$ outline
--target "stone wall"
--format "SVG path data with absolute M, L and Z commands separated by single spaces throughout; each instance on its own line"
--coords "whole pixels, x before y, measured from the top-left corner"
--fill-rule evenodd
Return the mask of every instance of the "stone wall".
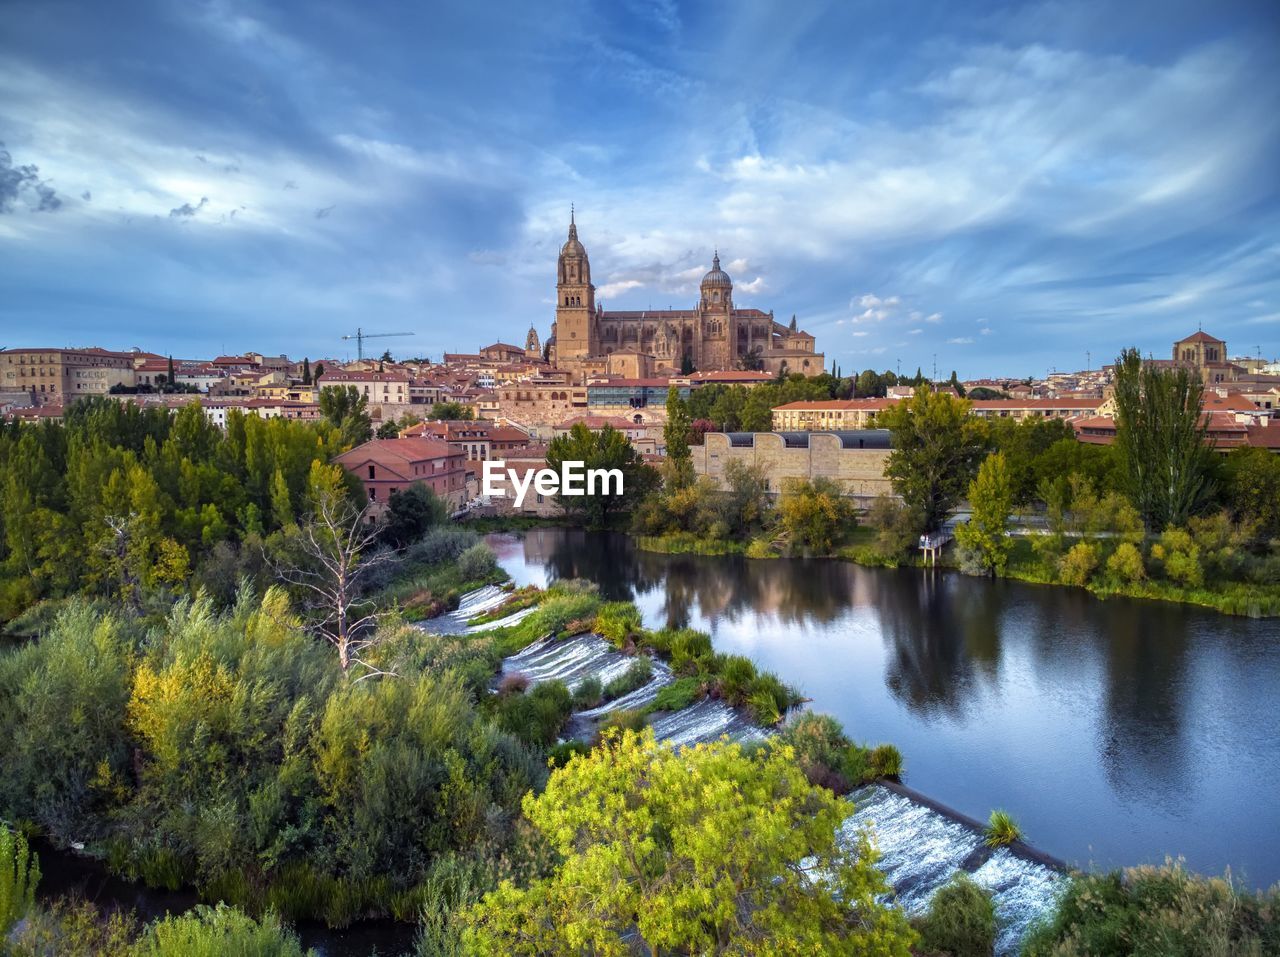
M 708 475 L 724 488 L 724 470 L 730 460 L 738 460 L 763 467 L 769 482 L 769 491 L 776 493 L 782 490 L 784 481 L 791 477 L 806 479 L 821 476 L 837 481 L 863 505 L 882 494 L 893 494 L 890 483 L 884 472 L 890 451 L 886 449 L 844 448 L 838 435 L 811 432 L 807 447 L 787 447 L 783 437 L 775 433 L 753 433 L 751 445 L 738 447 L 730 445 L 730 437 L 723 433 L 707 433 L 702 446 L 692 447 L 694 469 L 700 475 Z

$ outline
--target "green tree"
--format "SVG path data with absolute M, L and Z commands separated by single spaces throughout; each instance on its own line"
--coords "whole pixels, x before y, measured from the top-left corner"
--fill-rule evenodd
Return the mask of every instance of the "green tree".
M 525 816 L 563 858 L 554 874 L 520 889 L 507 881 L 466 913 L 468 951 L 479 955 L 590 954 L 621 956 L 635 952 L 627 935 L 638 933 L 640 946 L 652 954 L 804 953 L 908 956 L 915 938 L 900 910 L 881 901 L 888 889 L 865 833 L 850 847 L 836 838 L 851 806 L 824 789 L 809 785 L 789 746 L 771 745 L 748 755 L 739 744 L 720 742 L 675 750 L 655 742 L 651 731 L 618 735 L 552 773 L 544 793 L 524 798 Z
M 809 480 L 793 478 L 785 480 L 778 506 L 778 525 L 793 551 L 824 555 L 829 554 L 846 539 L 856 525 L 856 515 L 853 503 L 836 482 L 822 475 Z
M 1225 471 L 1225 491 L 1228 504 L 1236 521 L 1242 524 L 1253 526 L 1259 540 L 1280 539 L 1280 456 L 1261 448 L 1248 447 L 1234 450 L 1227 456 Z
M 725 465 L 724 480 L 727 488 L 724 494 L 722 511 L 729 534 L 738 536 L 752 534 L 765 526 L 770 518 L 771 506 L 768 488 L 769 481 L 764 467 L 756 464 L 749 464 L 737 459 L 732 459 Z
M 1203 383 L 1193 371 L 1184 367 L 1166 369 L 1142 361 L 1137 351 L 1129 348 L 1117 358 L 1115 384 L 1117 439 L 1125 489 L 1149 531 L 1158 532 L 1170 525 L 1181 525 L 1207 505 L 1213 493 L 1212 450 L 1206 439 L 1208 421 L 1202 411 Z
M 448 421 L 469 420 L 473 419 L 473 412 L 471 407 L 458 402 L 449 401 L 447 402 L 437 402 L 432 406 L 429 418 L 433 420 Z
M 910 400 L 900 402 L 877 415 L 877 425 L 890 429 L 893 448 L 885 468 L 893 487 L 916 520 L 920 532 L 933 532 L 939 530 L 964 495 L 986 451 L 986 440 L 982 424 L 969 415 L 969 403 L 944 392 L 935 393 L 921 386 Z
M 314 371 L 313 380 L 316 384 L 319 382 L 325 371 L 325 367 L 323 362 L 318 362 Z
M 976 477 L 969 487 L 968 494 L 972 515 L 969 522 L 959 524 L 956 529 L 956 539 L 960 546 L 976 554 L 981 566 L 993 574 L 1000 574 L 1004 571 L 1013 542 L 1007 531 L 1007 525 L 1012 509 L 1014 491 L 1004 452 L 995 452 L 984 459 Z
M 664 441 L 666 452 L 666 461 L 664 465 L 665 479 L 668 491 L 677 491 L 693 482 L 694 476 L 690 446 L 690 418 L 686 405 L 681 399 L 676 386 L 670 386 L 666 402 L 667 419 L 664 425 Z
M 576 423 L 569 432 L 556 437 L 549 444 L 546 460 L 551 468 L 559 470 L 564 462 L 582 462 L 586 469 L 618 470 L 622 477 L 622 489 L 618 491 L 616 482 L 607 481 L 608 494 L 603 493 L 598 485 L 595 493 L 576 496 L 558 495 L 557 500 L 566 513 L 580 517 L 591 527 L 604 527 L 612 515 L 632 508 L 646 497 L 658 484 L 658 475 L 652 467 L 648 466 L 623 433 L 607 425 L 599 431 L 592 431 L 581 423 Z
M 431 527 L 442 524 L 448 519 L 449 507 L 425 483 L 415 482 L 403 490 L 392 490 L 381 532 L 384 541 L 398 548 L 406 547 L 421 538 Z
M 305 385 L 312 385 L 312 372 L 308 357 L 304 357 L 302 373 L 302 383 Z
M 368 409 L 368 399 L 353 385 L 341 386 L 323 386 L 319 393 L 319 408 L 326 421 L 341 432 L 343 443 L 350 448 L 369 440 L 372 435 L 372 424 Z

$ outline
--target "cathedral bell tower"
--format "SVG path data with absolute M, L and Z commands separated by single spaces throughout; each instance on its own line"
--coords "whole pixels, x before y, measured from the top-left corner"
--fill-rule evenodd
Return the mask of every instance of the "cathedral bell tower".
M 594 287 L 591 283 L 589 260 L 585 249 L 578 239 L 573 209 L 567 239 L 560 252 L 557 270 L 557 298 L 555 340 L 556 360 L 561 360 L 598 354 L 595 317 Z

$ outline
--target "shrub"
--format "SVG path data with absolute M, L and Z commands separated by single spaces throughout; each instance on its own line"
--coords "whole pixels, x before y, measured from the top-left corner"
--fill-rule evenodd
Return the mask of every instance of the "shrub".
M 1012 816 L 1002 810 L 993 810 L 990 815 L 988 823 L 984 831 L 984 837 L 986 845 L 993 848 L 1005 846 L 1023 838 L 1022 833 Z
M 1082 586 L 1088 583 L 1099 563 L 1100 557 L 1100 547 L 1094 543 L 1081 541 L 1071 547 L 1059 564 L 1059 576 L 1064 584 Z
M 829 715 L 806 711 L 788 720 L 779 737 L 781 742 L 793 748 L 797 761 L 811 783 L 828 789 L 838 794 L 847 793 L 854 778 L 850 779 L 849 770 L 862 771 L 861 767 L 850 769 L 849 757 L 851 752 L 861 756 L 861 749 L 851 744 L 838 721 Z
M 496 568 L 496 558 L 489 546 L 483 542 L 478 542 L 469 547 L 458 557 L 457 564 L 459 573 L 463 581 L 469 583 L 483 580 L 489 577 Z
M 533 614 L 521 624 L 525 626 L 522 630 L 534 635 L 558 634 L 564 631 L 571 623 L 593 618 L 601 604 L 595 584 L 578 580 L 571 580 L 556 583 L 549 588 L 544 599 Z
M 1107 560 L 1106 567 L 1108 574 L 1117 581 L 1124 584 L 1133 584 L 1143 580 L 1146 576 L 1145 569 L 1141 552 L 1134 544 L 1127 542 L 1122 542 Z
M 500 695 L 505 696 L 524 693 L 530 687 L 530 679 L 522 673 L 514 672 L 503 675 L 499 681 L 497 689 Z
M 1171 526 L 1163 532 L 1158 542 L 1152 546 L 1151 553 L 1153 561 L 1161 568 L 1168 579 L 1189 588 L 1199 588 L 1203 583 L 1203 572 L 1200 547 L 1192 538 L 1189 532 L 1182 528 Z
M 652 706 L 652 710 L 673 712 L 681 710 L 691 705 L 702 696 L 702 684 L 697 677 L 687 676 L 678 679 L 674 682 L 659 689 Z
M 574 756 L 590 753 L 590 745 L 576 739 L 557 743 L 548 752 L 548 764 L 552 769 L 566 766 Z
M 600 725 L 600 733 L 615 729 L 621 731 L 640 731 L 646 724 L 646 717 L 643 711 L 636 709 L 620 709 L 609 713 Z
M 603 689 L 603 696 L 606 701 L 612 701 L 640 688 L 652 679 L 653 672 L 652 661 L 646 656 L 640 656 L 630 663 L 624 673 L 610 681 Z
M 34 902 L 34 892 L 41 875 L 37 857 L 31 854 L 25 837 L 8 829 L 4 824 L 0 822 L 0 941 L 2 941 L 10 927 L 23 917 Z
M 968 874 L 958 873 L 934 894 L 926 913 L 913 923 L 920 936 L 920 951 L 943 953 L 956 957 L 989 957 L 993 952 L 997 928 L 995 910 L 990 892 L 976 884 Z
M 150 925 L 133 950 L 136 957 L 222 957 L 227 954 L 234 954 L 238 957 L 304 957 L 304 952 L 294 933 L 270 913 L 259 922 L 235 908 L 220 904 L 215 907 L 201 905 L 184 915 L 164 918 Z
M 408 562 L 425 565 L 432 565 L 454 560 L 479 541 L 479 537 L 474 531 L 454 525 L 432 527 L 426 534 L 407 549 L 406 558 Z
M 553 745 L 572 710 L 572 698 L 566 686 L 561 681 L 548 681 L 537 685 L 527 693 L 513 695 L 500 699 L 498 710 L 500 726 L 526 743 L 543 747 Z
M 596 616 L 594 630 L 618 647 L 623 646 L 630 635 L 641 630 L 643 626 L 639 611 L 631 602 L 610 602 L 602 606 Z
M 1089 957 L 1100 954 L 1183 955 L 1280 953 L 1280 892 L 1275 889 L 1256 894 L 1246 892 L 1227 879 L 1207 878 L 1189 873 L 1180 863 L 1167 863 L 1161 867 L 1135 867 L 1124 872 L 1078 876 L 1069 883 L 1054 914 L 1034 928 L 1023 943 L 1023 954 L 1029 957 Z
M 875 778 L 900 778 L 904 769 L 904 763 L 901 753 L 897 747 L 891 744 L 881 744 L 870 750 L 867 759 L 868 770 Z
M 133 944 L 139 933 L 138 920 L 133 912 L 117 909 L 105 914 L 88 901 L 59 898 L 45 905 L 31 908 L 22 924 L 13 931 L 9 939 L 9 949 L 0 951 L 17 957 L 133 957 Z
M 587 710 L 595 707 L 600 704 L 603 699 L 603 689 L 599 678 L 592 676 L 583 680 L 573 691 L 573 704 L 574 710 Z

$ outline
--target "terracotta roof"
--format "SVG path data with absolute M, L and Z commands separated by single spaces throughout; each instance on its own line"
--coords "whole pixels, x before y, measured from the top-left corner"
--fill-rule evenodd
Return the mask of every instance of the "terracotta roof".
M 393 470 L 421 462 L 443 458 L 457 458 L 461 454 L 442 441 L 420 437 L 390 439 L 373 439 L 336 457 L 335 461 L 348 468 L 357 468 L 369 461 Z
M 772 411 L 831 411 L 882 410 L 895 404 L 901 400 L 890 398 L 861 398 L 863 399 L 795 401 L 774 407 Z
M 1224 341 L 1207 334 L 1201 330 L 1186 338 L 1178 341 L 1178 344 L 1189 342 L 1205 343 L 1222 344 Z

